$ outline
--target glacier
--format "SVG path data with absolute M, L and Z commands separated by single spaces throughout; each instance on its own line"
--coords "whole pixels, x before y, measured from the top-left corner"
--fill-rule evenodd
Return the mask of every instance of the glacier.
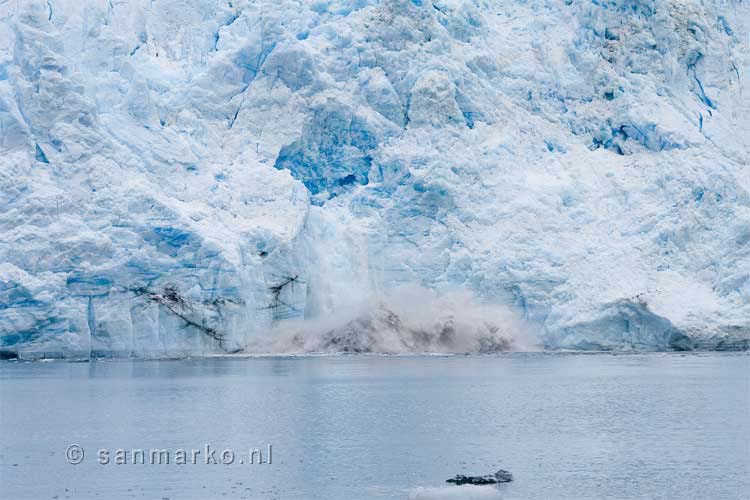
M 533 348 L 615 350 L 749 349 L 750 340 L 750 5 L 740 0 L 248 0 L 7 0 L 0 2 L 0 350 L 1 357 L 163 357 L 275 351 L 459 352 Z

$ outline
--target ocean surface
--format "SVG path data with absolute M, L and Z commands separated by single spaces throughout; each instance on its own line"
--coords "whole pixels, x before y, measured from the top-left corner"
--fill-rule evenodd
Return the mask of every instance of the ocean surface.
M 129 361 L 0 363 L 0 498 L 32 498 L 228 498 L 326 500 L 449 498 L 492 498 L 530 500 L 670 499 L 743 500 L 750 498 L 750 356 L 743 354 L 511 354 L 494 356 L 410 357 L 368 356 L 221 358 L 166 361 Z M 516 481 L 496 487 L 449 487 L 444 481 L 457 474 L 489 474 L 500 468 L 513 472 Z M 170 463 L 165 463 L 149 451 L 168 451 Z M 135 464 L 133 450 L 144 450 Z

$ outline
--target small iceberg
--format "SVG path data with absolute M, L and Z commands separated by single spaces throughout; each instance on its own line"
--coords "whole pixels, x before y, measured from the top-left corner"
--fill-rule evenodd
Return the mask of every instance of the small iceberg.
M 513 477 L 511 473 L 501 469 L 494 474 L 481 476 L 473 476 L 457 475 L 455 478 L 449 479 L 445 482 L 459 485 L 489 485 L 501 483 L 505 483 L 513 481 Z

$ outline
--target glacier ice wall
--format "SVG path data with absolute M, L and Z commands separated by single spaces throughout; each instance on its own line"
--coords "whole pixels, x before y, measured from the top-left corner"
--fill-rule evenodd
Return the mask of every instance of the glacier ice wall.
M 496 304 L 539 332 L 540 343 L 551 348 L 618 349 L 746 349 L 750 341 L 750 8 L 743 0 L 568 0 L 491 2 L 480 0 L 157 0 L 9 0 L 0 4 L 0 351 L 5 356 L 178 356 L 242 351 L 289 321 L 342 318 L 341 331 L 357 330 L 355 321 L 384 322 L 379 308 L 357 321 L 350 314 L 403 286 L 419 286 L 437 293 L 467 291 L 481 304 Z M 436 329 L 460 313 L 446 306 Z

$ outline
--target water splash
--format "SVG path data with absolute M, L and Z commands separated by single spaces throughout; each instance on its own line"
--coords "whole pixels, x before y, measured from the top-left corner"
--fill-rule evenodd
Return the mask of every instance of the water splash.
M 442 294 L 419 287 L 403 287 L 384 294 L 371 297 L 358 305 L 317 320 L 303 320 L 282 322 L 269 334 L 253 339 L 247 348 L 247 352 L 262 353 L 338 353 L 342 352 L 402 354 L 409 353 L 485 353 L 533 349 L 534 342 L 521 321 L 511 310 L 501 305 L 480 303 L 473 294 L 465 291 L 456 291 Z

